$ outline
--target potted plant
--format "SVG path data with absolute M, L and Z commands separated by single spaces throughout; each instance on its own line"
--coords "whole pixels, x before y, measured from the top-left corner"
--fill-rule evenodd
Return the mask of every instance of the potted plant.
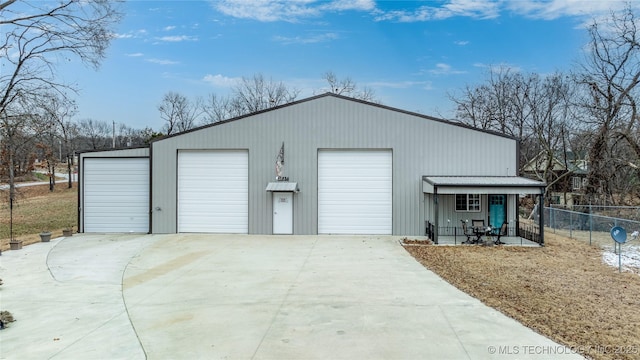
M 22 249 L 22 245 L 23 241 L 22 240 L 12 239 L 11 239 L 9 243 L 10 245 L 10 249 L 13 250 L 18 250 Z
M 41 239 L 41 242 L 49 242 L 51 239 L 51 232 L 44 230 L 39 234 Z
M 72 227 L 68 227 L 68 228 L 63 229 L 63 236 L 68 237 L 72 236 L 73 232 L 73 228 Z

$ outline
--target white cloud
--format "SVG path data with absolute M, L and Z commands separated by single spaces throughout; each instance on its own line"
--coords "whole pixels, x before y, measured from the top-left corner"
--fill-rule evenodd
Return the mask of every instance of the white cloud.
M 177 27 L 175 26 L 166 26 L 164 29 L 164 31 L 170 31 L 175 29 Z
M 437 64 L 436 64 L 434 69 L 432 69 L 428 70 L 429 73 L 435 75 L 443 75 L 458 74 L 462 74 L 466 73 L 466 72 L 458 70 L 454 70 L 451 66 L 451 65 L 443 63 L 439 63 Z
M 220 0 L 212 2 L 214 8 L 226 15 L 238 18 L 251 19 L 266 22 L 282 21 L 295 22 L 303 18 L 316 17 L 321 16 L 324 12 L 347 11 L 373 11 L 375 8 L 375 0 L 335 0 L 331 1 L 321 0 L 256 0 L 249 1 L 243 0 Z
M 167 42 L 173 42 L 192 41 L 197 41 L 198 39 L 199 38 L 195 37 L 184 35 L 178 35 L 174 36 L 165 36 L 156 38 L 157 40 Z
M 522 0 L 516 1 L 514 0 L 505 2 L 505 8 L 511 11 L 527 17 L 544 19 L 549 20 L 567 16 L 576 17 L 590 17 L 608 14 L 612 10 L 619 10 L 623 8 L 627 5 L 640 9 L 640 4 L 633 1 L 629 2 L 621 0 L 593 1 L 575 0 Z
M 311 36 L 305 37 L 298 36 L 294 37 L 275 36 L 273 39 L 274 41 L 283 43 L 284 44 L 307 44 L 325 42 L 337 39 L 339 38 L 338 34 L 334 33 L 326 33 L 324 34 L 319 34 Z
M 171 60 L 166 59 L 162 59 L 150 58 L 151 59 L 146 59 L 147 62 L 163 65 L 172 65 L 179 64 L 179 62 Z
M 640 1 L 612 0 L 591 1 L 579 0 L 498 0 L 494 1 L 482 0 L 445 0 L 439 5 L 426 5 L 413 8 L 408 7 L 403 9 L 385 12 L 378 10 L 375 19 L 379 21 L 418 22 L 440 20 L 456 17 L 467 17 L 479 19 L 490 19 L 497 18 L 503 13 L 512 13 L 531 18 L 550 20 L 562 17 L 582 17 L 587 18 L 598 17 L 604 14 L 608 14 L 611 10 L 619 10 L 627 5 L 640 10 Z M 416 2 L 407 2 L 411 4 Z
M 147 34 L 147 31 L 144 29 L 140 29 L 138 30 L 130 31 L 126 33 L 122 34 L 114 33 L 112 36 L 117 39 L 121 39 L 136 38 L 143 36 Z
M 231 87 L 237 84 L 242 79 L 238 78 L 227 77 L 220 74 L 212 75 L 207 73 L 202 80 L 213 85 L 217 87 Z
M 396 10 L 377 15 L 376 20 L 381 21 L 416 22 L 435 20 L 441 20 L 457 16 L 463 16 L 484 19 L 497 18 L 500 13 L 500 2 L 481 0 L 450 0 L 439 7 L 429 6 L 421 6 L 415 9 L 400 10 Z
M 467 41 L 455 41 L 454 43 L 455 45 L 464 46 L 468 45 L 471 42 Z
M 363 11 L 370 11 L 375 9 L 376 5 L 374 0 L 335 0 L 328 3 L 321 7 L 322 8 L 327 10 L 344 11 L 350 10 Z
M 401 89 L 405 89 L 413 87 L 419 87 L 425 90 L 432 90 L 432 82 L 428 81 L 399 81 L 397 82 L 373 82 L 366 84 L 373 88 L 386 88 Z
M 134 53 L 126 54 L 126 56 L 131 57 L 141 57 L 145 54 L 137 52 L 139 53 Z

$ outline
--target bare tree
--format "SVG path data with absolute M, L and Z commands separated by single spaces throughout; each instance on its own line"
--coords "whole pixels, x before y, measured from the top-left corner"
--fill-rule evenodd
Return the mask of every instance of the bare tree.
M 56 2 L 4 0 L 0 0 L 0 27 L 2 31 L 0 38 L 0 117 L 5 146 L 9 147 L 9 172 L 13 173 L 15 151 L 24 144 L 15 143 L 16 139 L 15 134 L 23 128 L 24 120 L 31 117 L 32 110 L 21 105 L 26 103 L 37 104 L 34 98 L 51 91 L 63 93 L 65 88 L 74 90 L 72 86 L 65 84 L 56 77 L 56 65 L 59 60 L 73 57 L 78 58 L 85 64 L 95 68 L 100 64 L 112 37 L 111 27 L 121 18 L 116 8 L 117 1 L 103 0 L 64 0 Z M 15 198 L 14 178 L 10 175 L 9 200 L 12 205 Z
M 120 14 L 115 7 L 116 2 L 105 0 L 80 1 L 74 0 L 66 0 L 55 3 L 36 1 L 21 1 L 10 0 L 0 2 L 0 25 L 4 31 L 0 39 L 0 59 L 3 71 L 0 75 L 0 114 L 7 112 L 10 104 L 25 94 L 37 94 L 53 90 L 62 92 L 62 88 L 74 88 L 57 80 L 55 70 L 57 62 L 67 56 L 74 56 L 90 66 L 97 68 L 101 62 L 112 37 L 111 27 L 120 19 Z
M 233 97 L 225 97 L 214 94 L 210 94 L 203 103 L 203 123 L 208 124 L 217 122 L 243 115 L 242 108 L 238 101 L 234 101 Z
M 490 71 L 486 82 L 475 87 L 467 86 L 460 97 L 449 95 L 457 107 L 456 115 L 463 122 L 476 128 L 495 131 L 521 139 L 521 167 L 537 158 L 543 160 L 535 163 L 534 172 L 539 179 L 547 182 L 549 187 L 571 175 L 571 172 L 559 173 L 553 170 L 556 163 L 560 161 L 566 164 L 565 168 L 571 168 L 567 163 L 571 151 L 568 139 L 574 120 L 571 103 L 574 90 L 573 81 L 559 72 L 543 78 L 536 74 L 524 74 L 504 68 Z
M 207 124 L 216 122 L 271 108 L 295 101 L 300 91 L 294 88 L 287 87 L 283 82 L 276 82 L 271 79 L 267 80 L 262 74 L 256 74 L 249 78 L 244 77 L 234 86 L 230 95 L 225 97 L 214 94 L 210 94 L 206 101 L 201 102 L 202 106 L 203 123 Z
M 378 102 L 375 96 L 373 89 L 366 87 L 359 89 L 356 82 L 349 77 L 339 79 L 331 70 L 323 74 L 323 79 L 327 81 L 330 92 L 340 95 L 347 96 L 366 101 L 373 102 Z
M 105 149 L 109 148 L 111 127 L 109 123 L 94 120 L 92 119 L 82 119 L 78 125 L 78 132 L 82 142 L 80 146 L 84 149 L 89 149 L 94 150 Z
M 162 102 L 157 106 L 161 117 L 165 122 L 163 129 L 167 136 L 176 133 L 192 129 L 196 125 L 196 121 L 201 113 L 202 106 L 200 104 L 200 100 L 198 100 L 194 103 L 190 102 L 185 96 L 175 92 L 169 92 L 164 95 Z
M 300 91 L 293 88 L 289 88 L 282 82 L 276 82 L 271 79 L 267 80 L 262 74 L 256 74 L 249 78 L 243 77 L 241 81 L 234 87 L 231 106 L 238 109 L 237 113 L 246 114 L 251 113 L 267 109 L 294 101 L 297 97 Z
M 587 191 L 588 201 L 593 202 L 615 201 L 611 173 L 617 160 L 612 154 L 612 150 L 618 139 L 626 141 L 634 158 L 625 161 L 637 164 L 640 158 L 639 121 L 638 110 L 636 102 L 640 95 L 638 87 L 640 83 L 640 44 L 638 29 L 638 17 L 629 5 L 626 9 L 618 12 L 612 12 L 608 19 L 602 23 L 594 20 L 588 31 L 590 40 L 589 45 L 579 78 L 579 83 L 583 85 L 583 98 L 581 103 L 585 122 L 591 130 L 592 137 L 589 155 L 589 165 Z
M 55 148 L 55 140 L 58 140 L 59 148 L 58 161 L 65 161 L 67 166 L 68 184 L 68 188 L 72 188 L 73 176 L 72 170 L 73 164 L 73 151 L 71 145 L 73 140 L 78 134 L 78 130 L 76 124 L 71 122 L 71 118 L 77 113 L 77 107 L 75 102 L 57 93 L 51 93 L 44 98 L 40 106 L 43 112 L 43 116 L 54 128 L 55 138 L 51 147 Z M 55 167 L 53 167 L 50 172 L 55 180 Z M 63 147 L 65 151 L 63 160 Z M 53 158 L 56 158 L 54 150 L 54 154 Z

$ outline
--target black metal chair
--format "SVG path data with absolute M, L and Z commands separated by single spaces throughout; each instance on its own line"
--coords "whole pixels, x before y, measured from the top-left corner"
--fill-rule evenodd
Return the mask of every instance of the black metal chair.
M 472 227 L 476 229 L 483 228 L 485 228 L 484 221 L 485 220 L 479 219 L 473 219 L 472 222 Z
M 492 234 L 492 235 L 496 236 L 496 240 L 493 242 L 497 245 L 505 244 L 505 243 L 500 241 L 500 239 L 502 236 L 506 236 L 508 231 L 508 225 L 505 221 L 498 230 L 498 231 Z
M 462 243 L 472 243 L 474 242 L 470 239 L 475 235 L 472 231 L 470 231 L 465 220 L 461 220 L 463 232 L 464 236 L 466 236 L 467 240 Z

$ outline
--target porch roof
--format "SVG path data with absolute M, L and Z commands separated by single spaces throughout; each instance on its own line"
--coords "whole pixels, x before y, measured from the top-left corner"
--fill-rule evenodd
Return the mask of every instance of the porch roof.
M 282 181 L 278 182 L 269 182 L 265 190 L 268 192 L 298 192 L 298 186 L 297 182 L 286 182 Z
M 546 183 L 537 181 L 522 177 L 512 176 L 423 176 L 423 193 L 453 194 L 541 194 L 546 186 Z

